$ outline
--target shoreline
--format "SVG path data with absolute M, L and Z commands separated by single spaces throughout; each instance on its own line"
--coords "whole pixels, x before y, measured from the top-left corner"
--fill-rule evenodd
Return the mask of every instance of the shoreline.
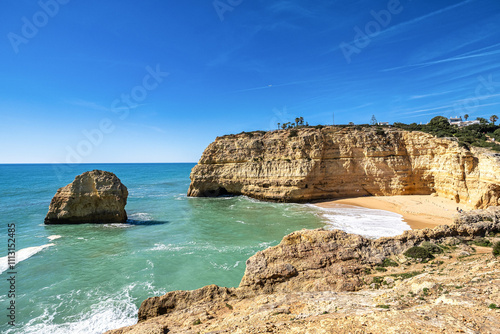
M 367 208 L 387 211 L 399 214 L 403 216 L 403 221 L 407 223 L 413 231 L 414 229 L 433 228 L 440 225 L 450 225 L 457 213 L 457 207 L 465 211 L 470 210 L 466 205 L 462 203 L 458 204 L 451 200 L 445 198 L 429 195 L 397 195 L 395 196 L 371 196 L 352 198 L 347 198 L 330 200 L 317 202 L 313 202 L 312 204 L 322 208 L 329 208 L 338 207 L 338 205 L 350 205 Z

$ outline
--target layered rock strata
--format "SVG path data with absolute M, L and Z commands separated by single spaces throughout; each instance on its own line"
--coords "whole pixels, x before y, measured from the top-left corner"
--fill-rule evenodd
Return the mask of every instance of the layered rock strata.
M 500 208 L 491 208 L 486 211 L 478 211 L 460 216 L 452 225 L 428 229 L 408 231 L 397 237 L 372 240 L 338 231 L 306 230 L 295 232 L 285 237 L 279 245 L 259 252 L 248 260 L 245 274 L 238 288 L 225 288 L 212 285 L 193 291 L 174 291 L 160 297 L 149 298 L 143 302 L 139 310 L 137 325 L 108 332 L 113 334 L 156 333 L 254 333 L 355 332 L 392 333 L 442 333 L 469 328 L 471 332 L 492 333 L 500 322 L 500 312 L 486 314 L 491 303 L 500 296 L 500 265 L 491 254 L 491 248 L 477 247 L 483 254 L 468 260 L 475 249 L 463 242 L 486 236 L 493 241 L 500 240 L 495 234 L 500 231 Z M 403 251 L 425 241 L 435 242 L 450 251 L 429 264 L 411 260 L 402 255 Z M 382 273 L 373 274 L 388 258 L 393 259 L 394 267 L 384 267 Z
M 125 206 L 127 202 L 128 191 L 117 176 L 110 172 L 95 170 L 78 175 L 72 183 L 59 189 L 51 201 L 47 215 L 45 219 L 45 224 L 72 224 L 95 223 L 124 223 L 127 219 L 127 215 L 125 210 Z
M 322 129 L 281 130 L 264 133 L 255 132 L 219 137 L 206 148 L 199 162 L 192 170 L 188 195 L 198 197 L 231 194 L 248 196 L 260 199 L 291 202 L 304 202 L 313 200 L 374 195 L 389 195 L 436 194 L 476 208 L 483 208 L 493 205 L 500 205 L 500 155 L 483 149 L 473 148 L 469 150 L 459 147 L 458 142 L 452 139 L 440 138 L 421 132 L 411 132 L 395 129 L 376 130 L 372 128 L 338 127 L 326 127 Z

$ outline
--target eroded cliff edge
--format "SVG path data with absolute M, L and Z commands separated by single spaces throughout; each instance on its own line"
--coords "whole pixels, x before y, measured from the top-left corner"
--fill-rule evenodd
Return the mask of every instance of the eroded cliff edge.
M 483 208 L 493 205 L 500 205 L 500 154 L 477 148 L 465 149 L 452 139 L 440 138 L 421 132 L 412 132 L 396 129 L 385 129 L 345 127 L 326 127 L 321 129 L 309 128 L 294 130 L 279 130 L 265 133 L 257 132 L 219 137 L 206 148 L 199 162 L 191 172 L 191 182 L 188 195 L 198 197 L 229 194 L 242 195 L 260 199 L 290 202 L 302 202 L 324 199 L 373 195 L 387 195 L 436 194 L 476 208 Z

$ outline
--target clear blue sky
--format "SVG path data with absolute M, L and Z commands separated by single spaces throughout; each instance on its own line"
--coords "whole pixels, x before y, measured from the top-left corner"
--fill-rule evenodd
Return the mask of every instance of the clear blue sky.
M 336 123 L 368 123 L 374 114 L 378 121 L 425 122 L 437 115 L 450 116 L 468 114 L 474 119 L 500 113 L 500 0 L 443 1 L 439 0 L 342 1 L 262 0 L 173 1 L 87 0 L 5 0 L 0 15 L 0 163 L 35 162 L 196 162 L 205 148 L 216 136 L 244 131 L 273 129 L 277 122 L 287 122 L 301 115 L 310 124 L 331 124 L 333 111 Z

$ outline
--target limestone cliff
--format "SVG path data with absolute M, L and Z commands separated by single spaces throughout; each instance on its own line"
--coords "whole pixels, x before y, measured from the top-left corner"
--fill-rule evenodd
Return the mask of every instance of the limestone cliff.
M 125 210 L 125 206 L 127 202 L 128 192 L 127 188 L 123 185 L 118 177 L 114 174 L 106 171 L 95 170 L 76 176 L 74 181 L 66 186 L 59 189 L 50 203 L 49 210 L 45 219 L 45 224 L 70 224 L 93 223 L 121 223 L 127 221 L 127 215 Z
M 302 202 L 321 199 L 375 195 L 435 194 L 478 208 L 500 204 L 500 155 L 479 148 L 463 149 L 453 139 L 437 138 L 421 132 L 411 132 L 395 129 L 376 130 L 372 128 L 336 127 L 326 127 L 322 129 L 281 130 L 264 133 L 255 132 L 219 137 L 206 148 L 199 162 L 191 171 L 191 182 L 188 195 L 198 197 L 228 194 L 241 194 L 260 199 L 293 202 Z

